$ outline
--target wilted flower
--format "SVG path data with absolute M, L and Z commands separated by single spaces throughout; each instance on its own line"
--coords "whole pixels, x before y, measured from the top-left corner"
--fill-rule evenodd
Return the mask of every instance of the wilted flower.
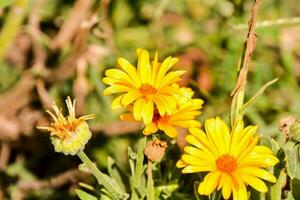
M 55 103 L 52 106 L 54 113 L 48 110 L 46 112 L 50 114 L 54 121 L 50 125 L 49 127 L 37 127 L 37 128 L 46 130 L 50 131 L 52 144 L 53 144 L 56 152 L 62 152 L 66 155 L 73 155 L 77 154 L 81 150 L 83 150 L 86 144 L 91 137 L 91 133 L 88 125 L 86 121 L 87 120 L 94 118 L 94 115 L 88 115 L 77 118 L 75 116 L 75 99 L 72 104 L 72 102 L 69 96 L 66 100 L 66 104 L 68 109 L 69 115 L 65 116 L 62 113 L 62 109 L 59 109 Z
M 174 95 L 179 93 L 178 87 L 174 87 L 174 83 L 175 83 L 182 79 L 180 77 L 185 71 L 177 71 L 167 72 L 178 62 L 177 58 L 168 57 L 161 63 L 158 62 L 158 56 L 156 52 L 153 62 L 150 62 L 149 52 L 138 48 L 137 53 L 138 57 L 137 68 L 132 65 L 125 58 L 119 58 L 118 63 L 122 69 L 108 69 L 105 73 L 106 77 L 102 81 L 110 86 L 104 91 L 105 96 L 116 93 L 123 93 L 114 100 L 111 108 L 126 107 L 131 104 L 134 106 L 132 110 L 135 120 L 142 121 L 147 124 L 152 121 L 155 108 L 157 108 L 157 110 L 161 116 L 172 113 L 176 107 L 176 100 Z
M 182 173 L 208 172 L 204 179 L 200 184 L 197 191 L 202 195 L 210 195 L 213 191 L 222 189 L 222 194 L 225 200 L 233 194 L 233 200 L 247 200 L 248 198 L 246 186 L 249 185 L 260 192 L 266 193 L 268 189 L 265 183 L 261 179 L 274 183 L 276 179 L 272 174 L 263 168 L 275 166 L 274 165 L 280 161 L 273 155 L 271 150 L 265 146 L 257 145 L 258 137 L 253 135 L 256 133 L 257 127 L 253 126 L 244 127 L 243 121 L 239 121 L 230 132 L 224 121 L 219 118 L 212 118 L 205 121 L 205 130 L 206 134 L 201 130 L 197 128 L 190 128 L 190 134 L 185 138 L 190 145 L 186 146 L 184 150 L 185 152 L 177 164 L 178 167 L 183 167 Z

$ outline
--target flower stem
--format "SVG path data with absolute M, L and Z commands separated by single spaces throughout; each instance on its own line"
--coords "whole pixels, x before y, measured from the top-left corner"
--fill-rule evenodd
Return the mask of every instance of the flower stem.
M 112 182 L 107 179 L 107 178 L 96 166 L 87 156 L 83 151 L 81 151 L 77 153 L 78 156 L 81 160 L 88 168 L 91 172 L 96 178 L 100 184 L 101 184 L 106 188 L 113 198 L 114 199 L 118 200 L 122 194 L 118 191 L 117 191 L 116 187 L 112 184 Z
M 155 200 L 155 197 L 154 184 L 152 171 L 153 169 L 153 165 L 152 161 L 148 160 L 147 175 L 148 176 L 147 183 L 147 200 Z

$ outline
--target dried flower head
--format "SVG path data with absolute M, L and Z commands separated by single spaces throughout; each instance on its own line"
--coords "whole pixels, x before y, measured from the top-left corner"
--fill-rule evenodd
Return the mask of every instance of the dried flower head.
M 158 139 L 154 139 L 154 140 L 150 142 L 146 145 L 145 152 L 144 152 L 148 159 L 152 161 L 153 162 L 159 162 L 163 157 L 165 153 L 165 149 L 167 148 L 167 143 Z
M 62 108 L 59 109 L 55 103 L 52 106 L 54 113 L 48 110 L 46 112 L 53 118 L 54 122 L 51 123 L 49 127 L 37 127 L 38 129 L 42 129 L 50 131 L 52 144 L 53 144 L 56 152 L 61 152 L 67 155 L 73 155 L 77 154 L 81 150 L 83 150 L 86 144 L 91 137 L 91 133 L 88 125 L 85 120 L 93 119 L 95 114 L 87 115 L 77 118 L 75 116 L 75 100 L 71 101 L 70 96 L 66 100 L 66 104 L 68 109 L 69 115 L 65 116 L 62 113 Z

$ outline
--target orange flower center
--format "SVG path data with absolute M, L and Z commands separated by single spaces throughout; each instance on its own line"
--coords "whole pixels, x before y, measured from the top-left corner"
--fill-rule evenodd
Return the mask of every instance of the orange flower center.
M 229 174 L 233 172 L 237 169 L 237 162 L 235 158 L 234 157 L 227 154 L 224 155 L 220 157 L 216 160 L 216 165 L 218 169 Z
M 152 120 L 153 123 L 158 124 L 158 123 L 165 124 L 169 122 L 170 116 L 168 115 L 161 116 L 158 110 L 156 109 L 155 108 Z
M 152 86 L 148 84 L 143 84 L 139 89 L 140 93 L 144 96 L 152 94 L 155 94 L 157 91 L 157 89 Z

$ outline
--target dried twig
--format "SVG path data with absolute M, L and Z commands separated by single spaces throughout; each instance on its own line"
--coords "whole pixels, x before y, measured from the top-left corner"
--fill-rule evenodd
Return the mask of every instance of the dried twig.
M 7 92 L 5 93 L 0 95 L 0 115 L 5 116 L 14 116 L 18 110 L 25 106 L 26 105 L 31 101 L 31 93 L 34 88 L 35 84 L 35 81 L 32 75 L 25 72 L 20 81 L 11 89 Z
M 69 17 L 62 26 L 62 27 L 58 33 L 55 37 L 52 42 L 52 47 L 57 48 L 61 48 L 65 45 L 73 38 L 77 31 L 81 23 L 84 19 L 93 1 L 89 0 L 77 0 L 73 8 Z
M 93 126 L 91 126 L 91 130 L 94 132 L 102 132 L 106 135 L 112 136 L 121 135 L 128 133 L 133 133 L 141 129 L 141 123 L 128 122 L 122 121 L 116 121 L 118 122 L 113 122 L 108 124 L 104 124 Z
M 70 182 L 72 182 L 74 183 L 87 177 L 88 174 L 77 169 L 73 169 L 68 171 L 67 171 L 60 174 L 56 176 L 46 180 L 34 180 L 26 181 L 22 180 L 18 182 L 18 187 L 20 190 L 27 191 L 33 191 L 42 189 L 53 188 L 57 188 L 62 186 Z
M 2 142 L 1 150 L 0 155 L 0 171 L 6 170 L 5 169 L 6 167 L 10 157 L 10 151 L 11 153 L 10 149 L 11 151 L 9 144 L 6 142 Z
M 238 71 L 240 71 L 236 85 L 234 89 L 231 94 L 233 97 L 231 105 L 230 119 L 230 123 L 232 127 L 233 127 L 236 122 L 236 121 L 241 120 L 243 116 L 240 111 L 240 110 L 244 103 L 244 99 L 245 87 L 247 83 L 247 77 L 249 69 L 249 63 L 253 52 L 255 48 L 256 44 L 257 37 L 254 31 L 260 2 L 259 0 L 255 0 L 254 4 L 252 8 L 252 15 L 248 23 L 249 27 L 249 29 L 245 46 L 242 57 L 242 60 L 238 68 Z
M 248 23 L 249 28 L 248 30 L 247 41 L 246 41 L 244 53 L 242 61 L 241 68 L 239 68 L 240 71 L 238 79 L 236 86 L 233 91 L 232 90 L 231 96 L 233 96 L 238 92 L 245 88 L 247 81 L 247 76 L 249 68 L 249 64 L 251 57 L 256 45 L 257 37 L 255 33 L 255 24 L 257 19 L 257 15 L 260 3 L 260 1 L 259 0 L 255 0 L 255 2 L 253 6 L 251 11 L 252 15 L 251 18 Z

